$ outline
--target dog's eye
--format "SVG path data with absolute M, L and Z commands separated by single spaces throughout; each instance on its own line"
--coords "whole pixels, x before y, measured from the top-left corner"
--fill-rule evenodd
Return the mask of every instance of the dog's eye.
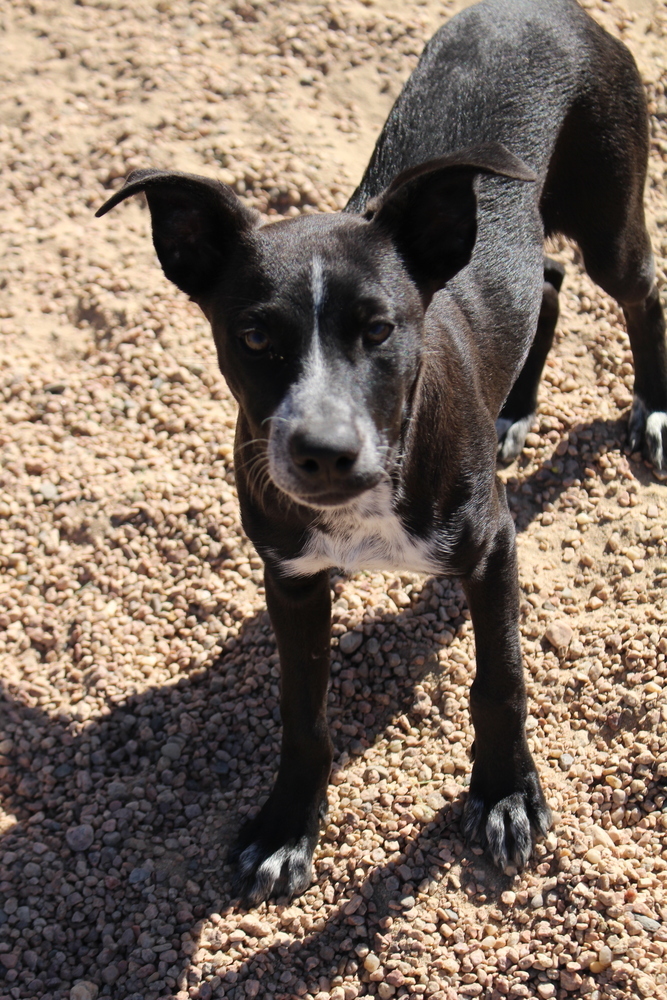
M 365 335 L 365 339 L 369 342 L 375 345 L 380 344 L 387 340 L 395 327 L 390 323 L 379 321 L 371 324 L 368 328 Z
M 247 348 L 256 353 L 260 353 L 266 351 L 270 345 L 269 337 L 262 331 L 258 329 L 252 329 L 247 331 L 242 335 L 242 339 Z

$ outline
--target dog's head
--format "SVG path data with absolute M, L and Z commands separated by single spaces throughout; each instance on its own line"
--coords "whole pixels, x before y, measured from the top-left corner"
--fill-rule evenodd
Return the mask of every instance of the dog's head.
M 340 213 L 307 216 L 266 224 L 225 185 L 203 177 L 151 170 L 136 171 L 97 214 L 101 215 L 129 196 L 144 190 L 151 213 L 154 244 L 165 275 L 199 304 L 212 326 L 221 370 L 244 413 L 252 438 L 266 443 L 269 473 L 276 486 L 299 502 L 318 508 L 344 505 L 386 478 L 393 463 L 420 366 L 425 311 L 433 295 L 470 260 L 476 236 L 475 176 L 482 171 L 524 180 L 535 179 L 528 169 L 502 146 L 489 144 L 404 171 L 362 214 Z

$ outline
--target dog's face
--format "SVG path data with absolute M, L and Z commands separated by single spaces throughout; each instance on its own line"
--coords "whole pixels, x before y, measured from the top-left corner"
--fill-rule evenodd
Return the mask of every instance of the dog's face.
M 297 501 L 319 509 L 346 505 L 390 475 L 420 367 L 425 310 L 433 294 L 470 259 L 476 234 L 474 178 L 481 171 L 529 178 L 528 170 L 502 147 L 488 147 L 471 158 L 461 154 L 406 171 L 360 215 L 341 213 L 303 217 L 265 225 L 224 185 L 194 176 L 153 171 L 137 171 L 97 215 L 134 193 L 145 190 L 151 212 L 155 247 L 167 277 L 198 302 L 212 326 L 221 369 L 244 414 L 253 441 L 266 448 L 269 475 L 277 487 Z
M 242 251 L 243 265 L 226 274 L 204 307 L 212 326 L 222 371 L 243 410 L 253 438 L 267 441 L 268 472 L 276 485 L 296 500 L 318 508 L 345 504 L 386 477 L 399 440 L 407 401 L 419 369 L 424 312 L 423 300 L 388 236 L 374 232 L 366 220 L 350 215 L 334 214 L 305 217 L 259 227 L 246 236 Z

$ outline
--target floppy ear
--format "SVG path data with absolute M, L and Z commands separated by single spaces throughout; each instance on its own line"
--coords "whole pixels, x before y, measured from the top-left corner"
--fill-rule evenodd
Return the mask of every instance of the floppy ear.
M 258 225 L 259 215 L 242 204 L 230 187 L 214 180 L 190 174 L 152 170 L 136 170 L 129 175 L 123 188 L 114 194 L 95 214 L 98 218 L 129 196 L 145 191 L 151 215 L 154 246 L 166 277 L 197 302 L 208 294 L 243 234 Z
M 435 292 L 468 263 L 474 246 L 477 230 L 476 211 L 477 203 L 473 183 L 479 173 L 494 174 L 522 181 L 535 181 L 536 177 L 524 163 L 498 143 L 487 143 L 433 160 L 402 172 L 382 194 L 368 203 L 364 214 L 371 224 L 389 233 L 413 279 L 427 302 Z

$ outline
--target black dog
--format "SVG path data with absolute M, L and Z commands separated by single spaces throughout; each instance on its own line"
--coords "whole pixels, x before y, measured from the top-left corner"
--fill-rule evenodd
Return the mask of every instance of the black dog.
M 282 757 L 275 786 L 257 818 L 243 827 L 237 850 L 240 889 L 249 902 L 303 891 L 311 880 L 311 859 L 325 805 L 332 752 L 326 721 L 330 612 L 329 569 L 377 568 L 461 576 L 476 633 L 477 672 L 470 695 L 476 748 L 464 823 L 466 836 L 484 840 L 498 865 L 523 864 L 552 821 L 525 738 L 525 696 L 518 627 L 519 601 L 513 525 L 495 469 L 497 449 L 505 459 L 519 453 L 533 418 L 538 380 L 554 333 L 562 268 L 543 259 L 544 234 L 562 233 L 578 242 L 589 275 L 623 306 L 635 361 L 636 383 L 629 438 L 661 469 L 667 458 L 667 346 L 642 204 L 648 149 L 647 114 L 643 90 L 632 56 L 570 0 L 487 0 L 457 16 L 434 36 L 389 116 L 362 182 L 343 213 L 309 216 L 264 226 L 227 186 L 205 178 L 152 170 L 137 171 L 97 214 L 144 190 L 151 213 L 155 247 L 166 276 L 201 306 L 213 329 L 221 369 L 239 405 L 236 445 L 238 490 L 244 527 L 265 562 L 266 594 L 281 658 Z

